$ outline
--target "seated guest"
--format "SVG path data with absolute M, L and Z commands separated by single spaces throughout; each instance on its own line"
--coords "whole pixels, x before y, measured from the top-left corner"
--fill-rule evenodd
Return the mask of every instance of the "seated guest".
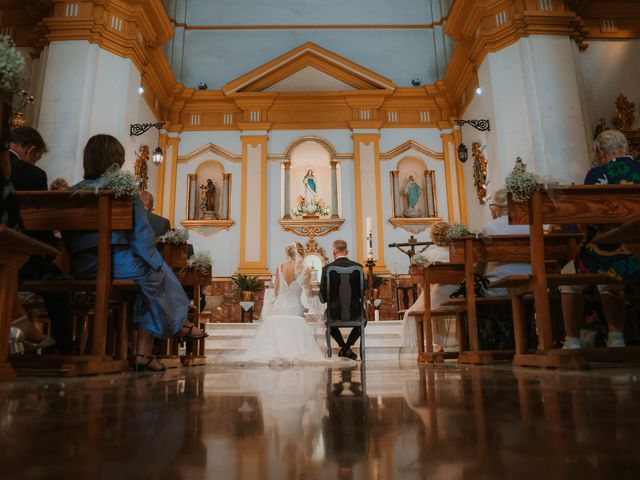
M 23 346 L 25 342 L 37 348 L 45 348 L 55 344 L 54 340 L 41 334 L 35 327 L 26 314 L 16 296 L 14 303 L 14 311 L 12 317 L 14 319 L 11 324 L 10 337 L 11 353 L 16 353 L 24 351 Z M 18 204 L 14 190 L 8 178 L 10 177 L 11 167 L 10 159 L 7 151 L 0 151 L 0 224 L 6 227 L 16 230 L 21 230 L 21 225 Z
M 449 249 L 446 237 L 449 227 L 448 223 L 442 222 L 438 222 L 433 225 L 431 229 L 431 240 L 434 243 L 418 255 L 424 256 L 430 263 L 438 262 L 443 263 L 449 262 Z M 402 326 L 402 331 L 403 345 L 407 347 L 415 347 L 417 344 L 417 328 L 415 318 L 410 316 L 412 312 L 417 311 L 424 310 L 424 292 L 421 292 L 416 301 L 404 314 Z M 456 289 L 458 285 L 448 285 L 434 284 L 430 286 L 430 300 L 432 309 L 438 308 L 449 300 L 450 296 Z M 434 351 L 443 351 L 447 337 L 447 330 L 445 326 L 446 321 L 450 321 L 453 317 L 445 317 L 439 316 L 432 318 L 433 331 Z
M 154 337 L 165 338 L 175 335 L 180 335 L 192 339 L 201 339 L 207 334 L 188 321 L 188 300 L 180 284 L 171 270 L 164 262 L 156 247 L 155 237 L 140 198 L 133 196 L 134 215 L 132 232 L 114 231 L 112 235 L 112 274 L 114 278 L 135 280 L 140 290 L 133 306 L 133 321 L 138 327 L 136 351 L 132 366 L 137 370 L 164 371 L 164 365 L 150 355 Z M 124 148 L 118 140 L 110 135 L 95 135 L 89 139 L 84 150 L 83 163 L 85 180 L 71 187 L 72 190 L 95 187 L 100 185 L 102 175 L 114 164 L 122 166 L 125 159 Z M 74 232 L 67 240 L 72 270 L 78 278 L 94 278 L 97 273 L 97 253 L 98 239 L 97 232 Z
M 11 132 L 11 138 L 9 144 L 9 152 L 11 163 L 11 175 L 10 180 L 16 190 L 47 190 L 48 186 L 46 173 L 40 168 L 35 165 L 47 151 L 46 145 L 42 137 L 38 131 L 30 127 L 25 126 L 14 128 Z
M 507 193 L 506 189 L 501 189 L 493 194 L 493 202 L 490 206 L 492 218 L 483 228 L 483 233 L 487 235 L 529 235 L 529 225 L 510 225 L 509 222 L 507 208 Z M 485 265 L 484 272 L 485 278 L 491 283 L 510 275 L 523 274 L 531 274 L 531 266 L 527 263 L 513 263 L 489 262 Z M 508 295 L 507 289 L 501 288 L 494 288 L 487 291 L 488 295 L 495 296 L 504 296 Z
M 601 225 L 589 225 L 587 236 L 574 260 L 563 268 L 562 273 L 569 274 L 578 272 L 587 273 L 606 273 L 625 283 L 637 282 L 640 278 L 640 259 L 631 254 L 624 244 L 596 244 L 592 242 L 595 236 L 609 227 Z M 627 138 L 620 131 L 609 130 L 601 133 L 594 142 L 595 160 L 596 166 L 587 173 L 585 184 L 597 185 L 630 184 L 640 184 L 640 164 L 629 154 Z M 622 292 L 623 284 L 616 285 L 598 285 L 602 307 L 609 329 L 607 347 L 625 347 L 623 331 L 625 312 L 625 304 Z M 583 319 L 583 301 L 582 292 L 585 286 L 561 286 L 562 309 L 566 336 L 563 349 L 581 349 L 580 330 Z
M 140 191 L 140 198 L 146 211 L 149 222 L 156 237 L 166 234 L 171 229 L 169 220 L 156 214 L 152 213 L 154 209 L 154 197 L 149 191 Z
M 47 150 L 45 142 L 38 131 L 30 127 L 15 127 L 11 132 L 11 136 L 9 144 L 9 153 L 11 161 L 11 182 L 17 191 L 28 190 L 48 190 L 47 174 L 40 168 L 36 164 Z M 69 312 L 68 296 L 64 293 L 42 293 L 44 303 L 51 322 L 52 335 L 57 341 L 59 351 L 63 354 L 71 353 L 74 348 L 71 339 L 72 324 Z M 30 280 L 44 280 L 58 278 L 63 274 L 54 262 L 54 258 L 47 256 L 36 255 L 30 257 L 28 261 L 22 266 L 19 272 L 19 283 Z M 52 232 L 26 232 L 31 236 L 45 243 L 57 247 L 57 240 Z

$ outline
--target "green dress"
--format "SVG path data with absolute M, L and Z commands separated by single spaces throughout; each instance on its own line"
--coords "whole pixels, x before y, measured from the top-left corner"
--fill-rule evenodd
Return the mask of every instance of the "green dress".
M 640 260 L 629 252 L 624 244 L 617 243 L 611 244 L 593 243 L 592 241 L 595 236 L 611 228 L 609 225 L 589 225 L 586 241 L 582 244 L 580 250 L 574 260 L 576 271 L 588 273 L 605 273 L 617 279 L 628 283 L 640 280 Z M 606 164 L 592 168 L 588 173 L 585 180 L 585 184 L 598 185 L 628 184 L 640 184 L 640 164 L 632 156 L 625 156 L 616 159 Z

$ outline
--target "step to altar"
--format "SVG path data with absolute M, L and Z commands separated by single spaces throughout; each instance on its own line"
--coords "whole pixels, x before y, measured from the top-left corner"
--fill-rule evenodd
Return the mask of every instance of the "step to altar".
M 401 334 L 402 320 L 388 321 L 369 322 L 366 327 L 366 361 L 416 361 L 417 352 L 415 348 L 403 348 Z M 208 323 L 205 329 L 209 335 L 205 343 L 205 354 L 209 362 L 215 363 L 215 358 L 221 354 L 244 349 L 248 347 L 253 339 L 260 325 L 259 321 L 252 323 Z M 317 344 L 324 352 L 326 348 L 325 329 L 324 323 L 311 324 Z M 337 354 L 337 347 L 332 340 L 334 354 Z M 346 338 L 349 329 L 345 328 L 342 332 Z M 359 348 L 359 341 L 352 350 L 357 352 Z

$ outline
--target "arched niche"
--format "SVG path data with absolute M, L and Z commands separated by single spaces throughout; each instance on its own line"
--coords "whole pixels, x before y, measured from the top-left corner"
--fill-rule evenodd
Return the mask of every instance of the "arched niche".
M 390 172 L 390 177 L 392 196 L 392 214 L 391 223 L 395 226 L 399 226 L 413 233 L 418 233 L 427 228 L 429 224 L 441 219 L 438 215 L 435 171 L 429 170 L 425 160 L 415 156 L 404 156 L 396 165 L 396 169 Z
M 225 172 L 224 167 L 218 160 L 211 159 L 200 162 L 194 173 L 187 175 L 187 220 L 180 222 L 187 228 L 193 228 L 206 235 L 213 234 L 221 228 L 228 229 L 233 222 L 230 217 L 231 207 L 230 203 L 231 181 L 231 174 Z
M 282 178 L 281 225 L 286 229 L 305 236 L 314 236 L 323 235 L 338 228 L 344 222 L 340 218 L 341 208 L 340 204 L 341 196 L 338 189 L 340 173 L 335 151 L 331 144 L 319 137 L 302 137 L 291 143 L 285 151 L 285 159 L 282 163 Z

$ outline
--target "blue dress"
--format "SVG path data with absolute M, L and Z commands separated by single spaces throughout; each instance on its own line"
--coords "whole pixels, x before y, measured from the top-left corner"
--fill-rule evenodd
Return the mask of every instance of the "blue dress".
M 112 276 L 117 279 L 129 279 L 135 281 L 140 290 L 133 305 L 133 322 L 142 325 L 145 330 L 159 338 L 174 336 L 184 324 L 188 314 L 188 299 L 181 285 L 170 268 L 164 262 L 156 247 L 155 237 L 147 217 L 146 211 L 138 197 L 133 197 L 134 208 L 133 229 L 129 231 L 112 231 Z M 66 232 L 63 236 L 70 255 L 72 272 L 76 278 L 95 278 L 97 274 L 97 253 L 98 237 L 97 232 L 77 232 Z M 99 185 L 100 179 L 81 181 L 70 189 L 94 188 Z

